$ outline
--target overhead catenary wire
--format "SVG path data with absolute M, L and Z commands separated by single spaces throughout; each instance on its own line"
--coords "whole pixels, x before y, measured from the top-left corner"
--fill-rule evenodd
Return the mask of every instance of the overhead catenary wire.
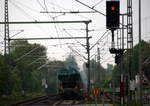
M 19 34 L 23 32 L 24 32 L 24 30 L 20 30 L 20 31 L 10 37 L 10 38 L 14 37 Z
M 20 7 L 23 7 L 31 11 L 33 11 L 37 13 L 39 13 L 38 9 L 31 8 L 28 4 L 27 6 L 26 3 L 19 2 L 19 1 L 14 0 L 12 1 L 17 3 L 16 6 L 18 4 L 22 6 Z
M 83 47 L 85 48 L 85 46 L 80 42 L 76 39 L 75 39 L 77 43 L 78 43 Z M 65 30 L 64 30 L 70 37 L 74 37 L 72 35 Z
M 60 27 L 59 31 L 61 29 Z M 57 27 L 58 27 L 58 26 L 57 25 Z
M 46 6 L 46 2 L 47 1 L 43 0 L 44 2 L 44 6 L 46 11 L 48 11 L 47 4 Z
M 61 13 L 65 15 L 66 13 L 69 14 L 74 14 L 87 13 L 97 13 L 94 11 L 81 11 L 77 10 L 79 11 L 42 11 L 39 13 Z
M 47 8 L 46 1 L 45 0 L 43 1 L 44 3 L 43 2 L 44 6 L 41 4 L 39 0 L 36 0 L 37 2 L 41 7 L 42 8 L 44 9 L 42 10 L 48 11 L 48 6 Z M 49 13 L 48 15 L 48 19 L 50 17 L 52 20 L 53 18 Z
M 92 46 L 91 46 L 90 50 L 98 43 L 99 43 L 104 36 L 107 36 L 105 34 L 107 34 L 108 36 L 109 32 L 108 34 L 106 33 L 110 30 L 106 30 L 104 34 L 100 37 L 100 39 L 98 39 L 98 41 Z
M 68 10 L 68 9 L 66 9 L 60 6 L 61 6 L 52 2 L 49 2 L 54 7 L 54 6 L 57 6 L 59 8 L 63 9 L 63 10 Z M 62 14 L 60 15 L 61 16 L 61 15 L 65 15 L 65 14 Z M 70 9 L 69 11 L 71 11 Z M 89 18 L 88 19 L 89 20 Z M 59 16 L 59 15 L 58 16 Z M 56 16 L 57 17 L 57 16 Z M 54 17 L 53 18 L 54 18 Z M 86 18 L 87 19 L 87 18 Z
M 104 52 L 104 47 L 105 47 L 107 43 L 108 46 L 109 42 L 108 44 L 108 40 L 107 38 L 107 41 L 104 42 L 101 46 L 102 47 L 96 47 L 100 49 L 101 52 L 103 50 Z M 97 49 L 96 52 L 90 56 L 92 57 L 97 54 Z M 108 38 L 108 36 L 104 37 L 103 39 L 105 39 L 107 37 Z M 98 44 L 101 42 L 97 43 Z M 104 54 L 106 54 L 105 52 Z M 100 45 L 99 44 L 99 46 L 100 46 Z M 108 48 L 109 50 L 109 47 Z M 108 52 L 109 52 L 109 51 L 108 50 Z
M 57 36 L 58 37 L 60 37 L 57 26 L 55 23 L 54 25 Z M 57 18 L 56 16 L 52 18 L 54 21 L 58 19 Z M 60 48 L 61 46 L 61 40 L 59 38 Z M 55 6 L 53 4 L 53 9 L 55 12 Z M 53 0 L 52 1 L 53 3 Z
M 51 2 L 51 4 L 53 4 L 52 6 L 54 7 L 54 6 L 58 6 L 59 8 L 62 8 L 62 7 L 61 7 L 58 4 L 57 5 L 55 3 Z M 58 32 L 56 26 L 55 26 L 56 32 Z M 66 8 L 65 10 L 67 10 Z M 64 15 L 63 13 L 62 15 Z M 57 35 L 59 34 L 57 33 Z M 53 17 L 53 18 L 55 18 Z M 63 8 L 64 9 L 64 8 Z M 59 15 L 58 15 L 59 16 Z M 56 16 L 57 17 L 57 16 Z M 59 29 L 60 29 L 60 28 Z
M 35 21 L 38 21 L 30 15 L 23 9 L 14 3 L 13 1 L 9 0 L 9 2 L 13 5 L 20 11 L 24 14 L 29 18 Z
M 38 21 L 30 15 L 23 9 L 17 5 L 13 2 L 11 2 L 11 0 L 10 1 L 10 3 L 12 3 L 16 8 L 22 12 L 27 16 L 30 16 L 28 17 L 32 19 L 36 21 Z M 40 28 L 39 28 L 40 30 L 42 29 Z
M 101 0 L 93 6 L 91 7 L 94 8 L 98 5 L 104 1 L 105 0 Z
M 43 5 L 41 4 L 39 0 L 36 0 L 39 5 L 44 9 L 45 9 Z
M 14 4 L 13 5 L 19 10 L 24 13 L 26 16 L 29 16 L 29 18 L 33 19 L 34 20 L 37 21 L 36 19 L 31 16 L 31 15 L 29 15 L 24 9 L 22 9 L 22 7 L 19 6 L 13 2 L 9 1 Z M 45 32 L 40 26 L 37 25 L 34 25 L 39 28 L 39 30 L 42 30 L 43 32 Z M 25 6 L 26 8 L 30 6 L 27 6 L 27 7 Z M 20 3 L 23 6 L 23 4 Z M 30 9 L 30 10 L 33 10 L 33 9 Z M 49 35 L 48 32 L 46 32 Z M 34 10 L 35 11 L 35 10 Z M 40 28 L 39 27 L 40 27 Z
M 34 48 L 20 57 L 16 59 L 15 58 L 15 62 L 17 62 L 26 56 L 34 51 L 40 47 L 36 47 Z
M 71 11 L 73 10 L 67 9 L 57 4 L 55 4 L 51 2 L 48 1 L 48 3 L 52 5 L 53 7 L 53 5 L 57 6 L 57 7 L 62 9 L 66 11 Z M 77 15 L 85 19 L 91 20 L 89 18 L 84 16 L 80 14 L 74 14 Z M 66 15 L 65 13 L 64 15 Z
M 104 47 L 110 43 L 108 43 L 108 36 L 103 37 L 103 39 L 107 39 L 105 42 L 102 43 L 101 45 L 100 45 L 100 42 L 97 44 L 97 46 L 101 46 L 101 47 L 96 47 L 100 49 L 102 55 L 103 54 L 103 58 L 102 57 L 100 57 L 102 60 L 101 64 L 106 63 L 106 62 L 113 62 L 113 60 L 112 61 L 111 60 L 109 60 L 110 58 L 104 59 L 104 57 L 108 57 L 108 54 L 109 54 L 109 49 L 110 47 L 109 46 L 107 51 L 106 50 L 104 50 L 105 48 Z M 92 58 L 94 56 L 97 54 L 97 49 L 96 52 L 93 55 L 91 55 Z M 103 51 L 106 51 L 106 52 L 102 53 Z M 105 55 L 107 55 L 105 56 Z
M 86 61 L 87 59 L 87 58 L 77 51 L 75 50 L 70 46 L 67 47 L 69 48 L 74 52 L 85 59 Z
M 59 37 L 59 34 L 58 29 L 56 24 L 54 22 L 54 26 L 57 36 Z M 54 16 L 53 18 L 50 14 L 47 15 L 51 17 L 50 18 L 54 21 L 55 21 L 58 16 Z M 46 7 L 42 8 L 47 11 L 48 11 L 47 4 L 46 6 L 46 1 L 44 0 L 44 6 Z M 52 5 L 54 10 L 55 10 L 55 9 L 54 5 Z M 59 42 L 61 46 L 61 42 L 59 38 L 59 41 Z
M 98 13 L 99 13 L 104 16 L 107 16 L 105 14 L 95 9 L 84 3 L 78 0 L 74 0 L 85 6 L 97 12 Z

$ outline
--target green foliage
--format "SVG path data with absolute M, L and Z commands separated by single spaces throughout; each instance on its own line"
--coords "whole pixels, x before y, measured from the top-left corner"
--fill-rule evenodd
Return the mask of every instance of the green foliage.
M 142 60 L 141 58 L 142 62 L 141 60 L 142 65 L 142 69 L 144 73 L 149 79 L 150 81 L 150 69 L 149 71 L 150 67 L 150 64 L 149 66 L 150 62 L 150 42 L 148 42 L 142 41 L 141 43 L 141 47 L 142 51 L 141 49 L 141 54 Z M 133 76 L 137 74 L 139 70 L 138 71 L 139 65 L 139 57 L 138 59 L 139 55 L 139 44 L 138 44 L 134 47 L 133 52 L 133 58 L 132 56 L 133 59 L 132 60 L 133 64 L 131 65 L 132 69 L 133 72 L 131 73 L 135 74 L 131 76 Z M 149 57 L 149 61 L 148 59 Z
M 20 92 L 24 91 L 25 93 L 30 92 L 36 92 L 41 90 L 42 88 L 41 86 L 40 71 L 37 71 L 38 67 L 43 64 L 39 63 L 40 64 L 33 64 L 31 63 L 37 60 L 37 59 L 42 57 L 42 55 L 45 59 L 43 62 L 46 62 L 46 49 L 44 46 L 37 44 L 30 44 L 26 41 L 16 41 L 11 43 L 12 46 L 10 56 L 14 59 L 15 63 L 14 72 L 13 70 L 14 78 L 15 76 L 18 78 L 15 78 L 15 85 L 16 85 L 15 90 L 20 90 Z M 17 89 L 18 88 L 20 89 Z
M 109 89 L 110 88 L 110 84 L 112 80 L 112 78 L 108 77 L 110 78 L 106 78 L 102 80 L 96 81 L 95 86 L 95 87 L 100 88 L 104 90 L 105 89 Z
M 9 65 L 8 65 L 4 56 L 0 55 L 0 95 L 4 95 L 2 94 L 8 95 L 12 93 L 13 84 L 11 71 Z
M 1 55 L 0 56 L 0 96 L 5 95 L 14 95 L 18 93 L 21 94 L 27 93 L 42 92 L 43 87 L 41 85 L 41 72 L 38 70 L 37 70 L 39 66 L 40 66 L 45 63 L 31 64 L 30 64 L 38 58 L 44 57 L 43 62 L 46 62 L 46 49 L 44 46 L 37 44 L 30 44 L 26 41 L 15 41 L 11 43 L 11 51 L 9 55 L 6 54 L 5 56 Z M 46 75 L 42 77 L 46 77 Z M 45 73 L 44 71 L 43 73 Z
M 96 60 L 91 60 L 91 79 L 95 79 L 95 82 L 94 87 L 101 88 L 101 89 L 105 89 L 106 87 L 106 89 L 110 87 L 109 86 L 112 80 L 112 75 L 113 65 L 109 64 L 107 65 L 107 69 L 104 69 L 99 62 L 94 61 Z
M 64 63 L 60 61 L 50 61 L 47 59 L 46 52 L 46 48 L 43 46 L 39 44 L 31 44 L 27 42 L 29 41 L 13 41 L 15 42 L 11 42 L 11 51 L 9 55 L 5 54 L 7 55 L 4 56 L 0 54 L 0 96 L 0 103 L 8 103 L 6 102 L 10 99 L 7 100 L 8 97 L 12 97 L 14 98 L 10 100 L 14 101 L 18 100 L 18 97 L 25 97 L 29 94 L 36 94 L 40 93 L 44 94 L 46 93 L 53 94 L 57 92 L 57 71 L 60 69 L 54 69 L 54 68 L 58 62 L 59 66 L 63 66 Z M 48 86 L 47 90 L 42 84 L 42 79 L 46 79 L 46 83 Z M 49 63 L 50 67 L 40 67 L 45 64 L 46 64 Z M 76 64 L 73 65 L 76 66 Z M 1 101 L 5 101 L 3 102 L 1 102 Z M 2 97 L 4 96 L 5 98 Z
M 127 75 L 129 68 L 130 66 L 131 68 L 132 73 L 131 71 L 131 73 L 132 79 L 139 71 L 138 67 L 139 69 L 139 44 L 138 44 L 134 46 L 133 51 L 133 55 L 131 61 L 132 64 L 129 64 L 128 57 L 129 50 L 128 50 L 124 53 L 123 64 L 123 71 L 124 75 Z M 150 42 L 148 42 L 142 41 L 141 44 L 141 49 L 142 49 L 141 53 L 142 61 L 141 60 L 142 65 L 142 69 L 144 73 L 150 81 L 150 64 L 149 66 L 150 62 Z M 120 64 L 119 64 L 117 65 L 116 65 L 113 71 L 113 78 L 115 81 L 116 86 L 119 86 L 119 82 L 116 81 L 120 81 Z
M 91 79 L 101 80 L 105 78 L 107 74 L 107 73 L 106 69 L 103 68 L 100 63 L 95 61 L 96 60 L 91 60 L 90 64 L 91 62 L 91 70 L 90 68 L 91 72 Z

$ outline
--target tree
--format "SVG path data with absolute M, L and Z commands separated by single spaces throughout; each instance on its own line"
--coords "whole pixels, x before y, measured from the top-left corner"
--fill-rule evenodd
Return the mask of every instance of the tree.
M 142 66 L 142 70 L 145 75 L 146 76 L 147 76 L 150 81 L 150 64 L 149 66 L 150 62 L 150 42 L 147 42 L 142 40 L 141 43 L 141 50 L 142 48 L 141 54 L 142 60 L 141 62 Z M 136 76 L 139 72 L 138 68 L 139 66 L 139 44 L 138 44 L 134 46 L 133 49 L 133 54 L 131 60 L 131 76 L 134 80 L 135 78 L 135 74 Z M 128 75 L 127 74 L 129 70 L 129 63 L 127 59 L 128 59 L 128 56 L 129 50 L 128 50 L 124 53 L 123 64 L 124 75 Z M 117 65 L 116 65 L 113 71 L 113 77 L 115 81 L 120 81 L 120 64 L 119 64 Z M 115 84 L 117 84 L 117 86 L 119 86 L 119 82 Z
M 5 95 L 3 94 L 8 95 L 10 95 L 12 93 L 13 85 L 12 76 L 9 64 L 7 64 L 6 57 L 5 55 L 5 57 L 1 55 L 0 56 L 0 95 Z
M 41 90 L 42 89 L 41 84 L 41 76 L 40 78 L 41 73 L 38 69 L 42 64 L 46 63 L 47 59 L 46 52 L 46 48 L 43 46 L 39 44 L 31 44 L 26 41 L 15 41 L 11 43 L 11 51 L 9 56 L 13 59 L 13 63 L 15 64 L 13 67 L 12 74 L 14 78 L 15 84 L 15 88 L 13 90 L 23 92 L 21 91 L 28 92 L 36 92 Z

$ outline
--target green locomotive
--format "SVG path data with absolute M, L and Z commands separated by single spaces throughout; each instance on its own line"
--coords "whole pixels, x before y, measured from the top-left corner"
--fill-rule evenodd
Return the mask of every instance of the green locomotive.
M 79 72 L 74 68 L 69 67 L 68 69 L 65 68 L 59 71 L 58 75 L 59 83 L 59 93 L 63 98 L 68 99 L 80 99 L 82 98 L 83 90 L 83 85 L 81 77 Z

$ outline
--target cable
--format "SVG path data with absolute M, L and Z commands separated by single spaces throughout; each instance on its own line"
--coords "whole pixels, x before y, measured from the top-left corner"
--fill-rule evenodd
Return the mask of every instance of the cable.
M 85 46 L 76 39 L 74 40 L 81 45 L 81 46 L 85 48 Z M 65 30 L 64 30 L 70 37 L 74 37 L 72 35 Z
M 20 60 L 26 56 L 31 53 L 35 50 L 39 48 L 40 47 L 36 47 L 34 48 L 20 57 L 15 60 L 15 62 L 19 61 Z
M 78 0 L 74 0 L 81 4 L 97 12 L 104 16 L 107 16 L 105 14 L 89 6 Z
M 108 36 L 110 33 L 107 34 L 107 32 L 110 30 L 106 30 L 106 31 L 100 38 L 90 49 L 91 50 L 95 45 L 99 43 L 104 36 Z M 106 34 L 108 35 L 105 35 Z
M 48 10 L 45 0 L 44 1 L 45 10 L 48 11 Z
M 23 32 L 24 32 L 24 30 L 20 30 L 20 32 L 18 32 L 10 37 L 11 38 Z
M 78 56 L 82 57 L 86 60 L 88 59 L 82 55 L 80 55 L 82 54 L 72 48 L 73 47 L 69 46 L 67 47 L 70 48 L 74 53 L 78 54 Z
M 34 21 L 38 21 L 30 15 L 23 9 L 14 3 L 10 0 L 9 1 L 10 3 L 15 6 L 18 10 L 22 12 L 27 16 L 29 17 L 27 18 L 30 18 L 34 20 Z
M 3 40 L 5 38 L 0 34 L 0 36 Z
M 101 0 L 93 6 L 91 7 L 94 8 L 98 5 L 104 1 L 105 0 Z
M 42 28 L 36 24 L 35 26 L 44 32 L 46 31 L 42 30 Z M 34 9 L 29 8 L 29 6 L 24 6 L 27 8 L 31 10 L 32 10 Z M 20 7 L 16 5 L 14 6 L 17 6 L 20 10 Z M 29 15 L 24 11 L 24 10 L 22 11 L 26 13 L 25 14 Z M 34 19 L 36 21 L 32 16 L 29 16 L 33 18 L 31 19 Z M 47 31 L 46 34 L 48 33 Z M 38 3 L 40 4 L 40 2 Z M 37 1 L 38 1 L 39 0 L 37 0 Z M 21 4 L 21 3 L 20 2 L 20 4 Z M 42 5 L 40 5 L 40 6 L 41 6 Z M 35 11 L 36 10 L 34 10 L 34 11 Z
M 60 38 L 58 31 L 56 23 L 54 23 L 55 30 L 58 38 L 59 36 Z M 61 40 L 59 38 L 58 42 L 59 40 L 60 46 L 61 48 Z M 55 17 L 57 16 L 53 17 L 54 22 L 56 18 L 57 21 L 57 17 Z M 55 12 L 55 5 L 53 5 L 53 9 Z M 52 1 L 53 3 L 53 0 Z
M 45 9 L 42 5 L 39 0 L 36 0 L 39 5 L 45 10 Z
M 63 9 L 68 10 L 64 8 L 63 8 L 57 4 L 51 2 L 50 4 L 54 7 L 55 6 L 56 6 Z M 58 33 L 58 30 L 56 26 L 55 24 L 55 26 L 56 32 L 59 37 Z M 64 15 L 66 14 L 60 14 L 62 15 L 57 15 L 59 16 Z M 54 10 L 56 9 L 54 8 L 53 8 Z M 59 28 L 60 30 L 60 27 Z M 60 41 L 60 40 L 59 39 L 59 41 Z
M 54 24 L 55 30 L 58 37 L 60 37 L 58 31 L 56 24 Z M 61 46 L 61 40 L 59 38 L 59 42 Z M 54 20 L 55 22 L 55 19 Z
M 78 32 L 82 34 L 86 34 L 82 32 L 83 31 L 78 30 L 67 24 L 68 25 L 64 25 L 70 28 L 72 29 L 70 29 L 69 30 L 73 29 L 71 30 L 76 30 L 74 31 Z M 64 30 L 68 30 L 68 29 L 64 29 Z M 83 30 L 85 30 L 84 28 Z
M 57 4 L 50 2 L 49 2 L 52 6 L 56 6 L 63 9 L 68 10 L 68 9 L 63 8 Z M 56 32 L 58 36 L 58 28 L 57 30 L 55 25 Z M 51 17 L 52 19 L 56 17 L 58 16 L 55 16 L 55 17 Z M 57 15 L 60 16 L 65 14 L 60 14 L 62 15 Z M 46 5 L 46 4 L 45 3 L 45 5 Z M 89 19 L 89 18 L 88 17 L 88 19 Z M 69 27 L 70 27 L 70 26 L 69 25 Z M 59 29 L 60 29 L 60 28 L 59 27 Z
M 48 11 L 48 8 L 47 8 L 46 1 L 44 0 L 44 6 L 42 5 L 39 0 L 36 0 L 40 7 L 41 6 L 41 8 L 43 8 L 43 10 L 45 10 Z M 49 17 L 52 19 L 53 17 L 50 14 L 48 14 L 48 19 Z M 39 29 L 41 29 L 41 27 Z M 48 32 L 46 32 L 47 34 Z M 45 6 L 45 7 L 44 7 Z M 38 27 L 39 27 L 39 26 Z M 50 37 L 51 37 L 51 36 Z
M 51 4 L 53 7 L 54 5 L 57 6 L 59 8 L 60 8 L 67 11 L 72 11 L 69 9 L 64 8 L 57 4 L 55 4 L 51 2 L 48 1 L 50 5 Z M 91 20 L 87 17 L 83 16 L 80 14 L 74 14 L 77 15 L 88 20 Z M 63 15 L 65 15 L 64 13 Z
M 27 5 L 24 5 L 27 3 L 22 3 L 15 0 L 12 1 L 15 2 L 16 1 L 19 5 L 20 3 L 21 7 L 23 6 L 27 9 L 31 11 L 31 10 L 38 13 L 40 12 L 36 10 L 38 9 L 36 9 L 31 8 Z
M 101 50 L 105 51 L 103 50 L 106 45 L 107 44 L 109 44 L 107 42 L 109 41 L 105 41 L 102 45 L 103 46 L 99 47 L 101 52 Z M 92 57 L 97 54 L 97 50 L 93 55 L 90 56 Z M 108 37 L 107 35 L 106 37 Z M 97 48 L 98 48 L 98 47 L 97 46 Z M 106 53 L 105 52 L 105 54 L 106 54 Z

